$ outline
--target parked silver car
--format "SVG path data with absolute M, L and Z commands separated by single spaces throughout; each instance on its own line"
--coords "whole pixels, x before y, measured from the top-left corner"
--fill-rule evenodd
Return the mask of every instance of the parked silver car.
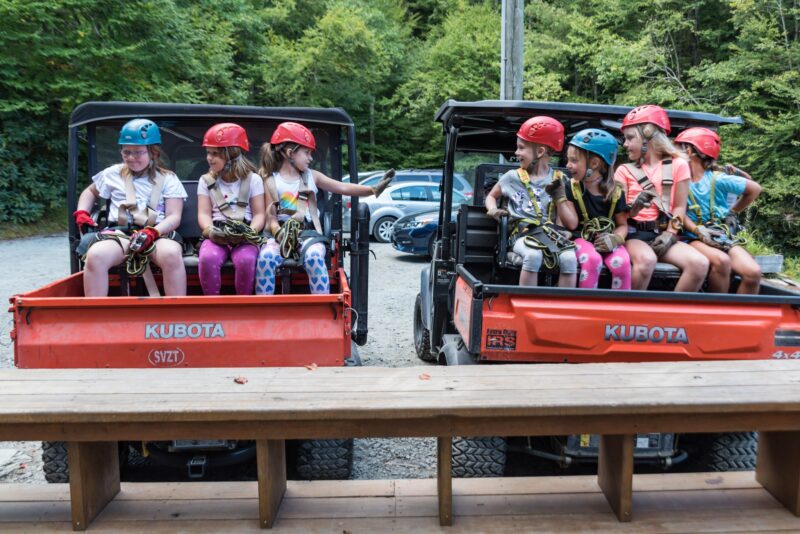
M 428 182 L 412 182 L 408 183 L 391 184 L 379 197 L 365 197 L 359 198 L 359 202 L 366 203 L 370 209 L 370 216 L 369 231 L 378 242 L 386 243 L 391 240 L 393 226 L 396 220 L 406 215 L 422 211 L 437 209 L 440 203 L 440 198 L 439 184 Z M 344 212 L 343 229 L 350 229 L 350 211 L 351 201 L 350 197 L 343 197 Z

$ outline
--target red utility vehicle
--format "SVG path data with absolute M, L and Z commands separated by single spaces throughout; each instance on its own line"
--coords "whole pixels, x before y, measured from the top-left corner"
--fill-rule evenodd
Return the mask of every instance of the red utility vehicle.
M 519 287 L 519 258 L 508 250 L 507 219 L 500 224 L 485 214 L 484 197 L 504 172 L 515 168 L 513 152 L 521 122 L 537 114 L 553 117 L 564 125 L 567 138 L 583 128 L 602 128 L 621 138 L 619 127 L 630 107 L 584 104 L 501 101 L 459 102 L 450 100 L 437 111 L 436 120 L 442 123 L 445 140 L 445 164 L 436 248 L 430 266 L 423 270 L 414 315 L 414 341 L 419 358 L 444 365 L 465 365 L 512 362 L 517 363 L 649 362 L 656 361 L 800 358 L 800 294 L 787 285 L 764 280 L 758 296 L 671 292 L 680 273 L 671 265 L 659 264 L 648 291 L 610 291 L 607 273 L 601 277 L 600 290 L 553 288 L 557 273 L 542 271 L 538 287 Z M 504 437 L 464 438 L 454 440 L 454 473 L 461 476 L 503 475 L 509 449 L 565 465 L 597 461 L 597 436 L 583 435 L 508 440 Z M 667 467 L 688 459 L 701 469 L 745 468 L 754 465 L 755 437 L 752 433 L 699 436 L 643 433 L 636 437 L 635 460 Z M 669 110 L 673 136 L 691 126 L 714 128 L 743 121 L 711 114 Z M 454 171 L 468 176 L 474 185 L 473 202 L 461 205 L 456 219 L 451 219 Z M 732 279 L 732 291 L 739 281 Z
M 84 298 L 80 258 L 74 251 L 81 236 L 73 221 L 69 220 L 71 276 L 11 299 L 14 322 L 14 360 L 17 368 L 151 368 L 176 367 L 343 366 L 360 364 L 354 344 L 363 345 L 367 339 L 368 208 L 353 198 L 350 241 L 343 240 L 341 197 L 320 192 L 318 199 L 323 231 L 331 239 L 327 261 L 332 288 L 329 295 L 309 295 L 307 277 L 300 264 L 288 260 L 279 272 L 277 294 L 270 296 L 234 296 L 231 267 L 223 271 L 223 296 L 203 296 L 199 284 L 195 251 L 201 233 L 197 223 L 197 183 L 208 167 L 201 139 L 210 125 L 224 121 L 242 124 L 252 142 L 250 161 L 258 162 L 258 150 L 281 121 L 296 121 L 310 127 L 317 141 L 314 167 L 340 181 L 345 157 L 352 177 L 357 175 L 354 123 L 343 109 L 278 108 L 148 103 L 89 103 L 77 107 L 70 118 L 69 134 L 68 213 L 76 209 L 77 195 L 95 173 L 119 160 L 117 136 L 121 126 L 130 119 L 144 116 L 156 122 L 161 130 L 163 159 L 182 181 L 188 193 L 179 230 L 185 242 L 184 258 L 188 279 L 188 297 L 148 298 L 142 280 L 126 276 L 125 271 L 112 273 L 108 298 Z M 123 445 L 121 459 L 140 462 L 145 458 L 184 469 L 192 478 L 205 476 L 207 469 L 246 462 L 255 456 L 255 443 L 227 440 L 173 441 Z M 299 441 L 286 453 L 300 478 L 348 478 L 352 468 L 352 440 Z M 66 452 L 63 443 L 44 443 L 46 479 L 55 482 L 66 481 Z M 103 228 L 106 205 L 96 205 L 95 215 Z M 350 277 L 343 268 L 346 253 L 350 253 Z

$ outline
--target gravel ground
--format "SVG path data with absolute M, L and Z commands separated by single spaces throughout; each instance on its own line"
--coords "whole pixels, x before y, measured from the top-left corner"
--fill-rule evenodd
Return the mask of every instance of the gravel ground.
M 370 261 L 369 308 L 369 336 L 367 345 L 359 348 L 363 365 L 397 367 L 423 365 L 414 352 L 412 332 L 413 306 L 419 286 L 419 272 L 429 262 L 425 259 L 400 253 L 387 244 L 371 243 L 377 257 Z M 0 255 L 5 275 L 0 281 L 0 298 L 5 302 L 14 294 L 34 289 L 69 274 L 68 248 L 66 234 L 0 242 Z M 360 439 L 355 442 L 353 479 L 427 478 L 435 476 L 435 439 Z M 41 458 L 41 448 L 39 442 L 0 442 L 0 482 L 16 482 L 39 483 L 44 481 Z M 0 367 L 11 367 L 13 363 L 13 348 L 8 335 L 12 325 L 10 314 L 0 320 Z

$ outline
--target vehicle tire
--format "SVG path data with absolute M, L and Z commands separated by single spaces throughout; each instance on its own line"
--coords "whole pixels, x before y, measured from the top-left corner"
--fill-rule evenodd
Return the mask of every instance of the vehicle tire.
M 42 444 L 43 469 L 47 483 L 65 483 L 69 482 L 69 474 L 67 446 L 66 442 L 60 441 L 44 441 Z
M 415 350 L 418 357 L 422 360 L 428 362 L 436 362 L 437 356 L 431 352 L 430 331 L 424 327 L 422 320 L 422 305 L 421 294 L 417 294 L 414 309 L 413 334 Z
M 722 472 L 727 471 L 746 471 L 755 469 L 757 454 L 757 432 L 734 432 L 732 433 L 681 435 L 690 456 L 690 464 L 693 470 Z
M 381 243 L 387 243 L 391 241 L 392 231 L 396 218 L 387 216 L 381 218 L 376 221 L 373 227 L 373 235 L 376 240 Z
M 296 465 L 298 479 L 303 480 L 345 480 L 350 478 L 352 472 L 353 456 L 353 439 L 331 439 L 329 440 L 302 440 L 298 442 Z
M 459 478 L 475 478 L 502 477 L 505 471 L 507 456 L 507 438 L 493 436 L 495 437 L 454 437 L 452 443 L 452 476 Z
M 436 233 L 433 233 L 430 238 L 429 241 L 428 245 L 427 252 L 428 257 L 432 259 L 434 257 L 436 242 Z

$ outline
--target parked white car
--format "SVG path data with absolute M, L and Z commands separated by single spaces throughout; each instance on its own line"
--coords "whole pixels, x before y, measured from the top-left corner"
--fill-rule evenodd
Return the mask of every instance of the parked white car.
M 379 197 L 360 197 L 359 201 L 367 204 L 370 209 L 370 216 L 369 231 L 378 242 L 385 243 L 390 242 L 395 221 L 404 216 L 421 211 L 438 209 L 441 197 L 438 184 L 429 182 L 409 182 L 396 184 L 392 183 Z M 351 197 L 343 197 L 344 214 L 343 226 L 346 232 L 350 227 Z

